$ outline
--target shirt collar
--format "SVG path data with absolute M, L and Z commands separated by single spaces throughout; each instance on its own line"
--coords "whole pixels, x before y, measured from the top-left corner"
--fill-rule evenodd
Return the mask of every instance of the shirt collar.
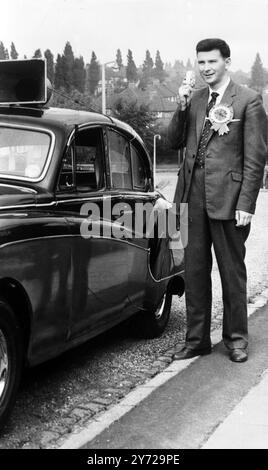
M 225 84 L 218 88 L 218 90 L 212 90 L 209 86 L 209 100 L 211 97 L 212 92 L 217 92 L 219 96 L 217 98 L 217 102 L 220 102 L 230 82 L 230 77 L 228 77 L 228 79 Z

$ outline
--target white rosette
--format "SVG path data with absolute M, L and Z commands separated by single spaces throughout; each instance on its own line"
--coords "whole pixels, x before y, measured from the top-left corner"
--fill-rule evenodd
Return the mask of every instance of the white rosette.
M 228 133 L 230 129 L 229 129 L 228 125 L 233 119 L 233 115 L 234 115 L 232 107 L 221 103 L 220 103 L 216 105 L 210 110 L 208 118 L 212 124 L 211 129 L 217 131 L 220 136 Z

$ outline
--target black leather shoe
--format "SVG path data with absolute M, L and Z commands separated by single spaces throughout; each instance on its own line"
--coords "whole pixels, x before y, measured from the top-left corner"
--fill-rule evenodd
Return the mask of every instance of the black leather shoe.
M 188 359 L 197 356 L 203 355 L 207 355 L 211 353 L 211 349 L 210 347 L 205 349 L 190 349 L 186 347 L 183 347 L 180 351 L 176 352 L 173 356 L 173 360 L 179 360 Z
M 247 361 L 248 357 L 248 355 L 246 349 L 240 349 L 236 348 L 230 351 L 230 360 L 234 362 L 239 362 L 239 363 Z

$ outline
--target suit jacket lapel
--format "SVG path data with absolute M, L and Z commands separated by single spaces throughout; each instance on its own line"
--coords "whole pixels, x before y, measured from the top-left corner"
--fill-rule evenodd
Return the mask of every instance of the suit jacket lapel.
M 221 100 L 221 103 L 226 105 L 231 106 L 233 102 L 233 97 L 236 95 L 235 84 L 231 79 L 230 82 L 227 87 L 225 91 Z
M 220 102 L 221 103 L 225 105 L 231 106 L 233 102 L 233 98 L 236 94 L 235 89 L 235 83 L 231 80 L 226 89 Z M 214 130 L 210 130 L 207 142 L 208 145 L 208 143 L 211 138 L 215 133 L 215 131 Z
M 200 97 L 197 103 L 196 122 L 196 132 L 197 146 L 199 143 L 200 139 L 203 128 L 204 122 L 206 116 L 206 112 L 208 101 L 209 91 L 208 87 L 204 88 L 203 92 Z

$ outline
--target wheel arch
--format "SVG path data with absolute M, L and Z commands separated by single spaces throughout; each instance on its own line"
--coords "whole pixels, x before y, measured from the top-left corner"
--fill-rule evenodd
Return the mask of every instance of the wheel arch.
M 18 320 L 20 326 L 23 334 L 24 350 L 25 355 L 26 355 L 30 339 L 31 326 L 32 320 L 32 309 L 30 301 L 28 296 L 24 288 L 18 281 L 11 278 L 4 278 L 0 280 L 0 296 L 9 304 Z M 24 360 L 27 358 L 25 356 Z

